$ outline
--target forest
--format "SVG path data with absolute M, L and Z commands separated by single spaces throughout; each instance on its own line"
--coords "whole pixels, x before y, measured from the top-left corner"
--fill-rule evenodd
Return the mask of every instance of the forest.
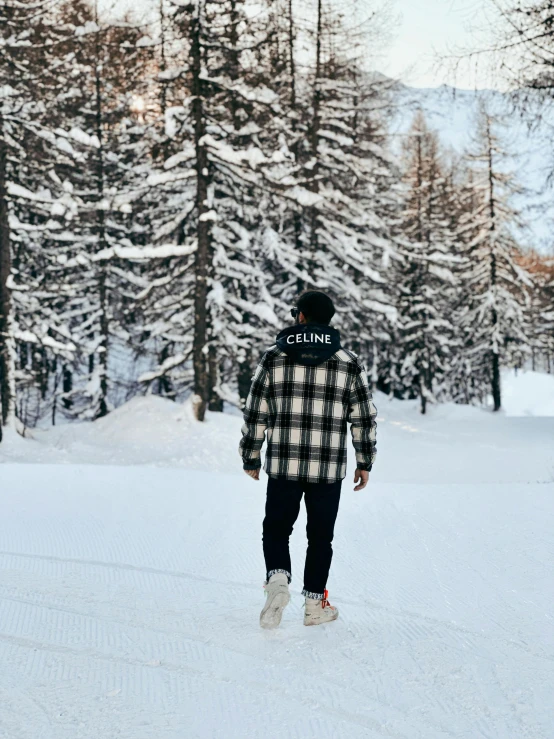
M 177 401 L 191 396 L 196 418 L 244 402 L 258 358 L 287 323 L 298 295 L 308 289 L 324 290 L 333 297 L 344 345 L 361 356 L 374 387 L 400 398 L 419 398 L 422 414 L 430 403 L 446 401 L 502 408 L 501 369 L 526 366 L 554 373 L 554 258 L 519 240 L 523 217 L 512 204 L 519 185 L 509 168 L 502 120 L 483 103 L 473 131 L 473 143 L 464 156 L 453 155 L 419 109 L 400 145 L 388 128 L 397 99 L 397 82 L 369 68 L 366 49 L 371 38 L 386 30 L 388 15 L 377 6 L 338 8 L 328 0 L 302 4 L 286 0 L 156 0 L 153 20 L 143 24 L 130 17 L 113 19 L 88 0 L 0 2 L 0 375 L 1 425 L 24 427 L 98 418 L 137 394 L 155 393 Z M 530 52 L 518 75 L 516 113 L 524 116 L 524 95 L 550 96 L 554 41 L 544 4 L 534 2 L 535 15 L 515 14 L 512 21 L 544 35 L 539 61 Z

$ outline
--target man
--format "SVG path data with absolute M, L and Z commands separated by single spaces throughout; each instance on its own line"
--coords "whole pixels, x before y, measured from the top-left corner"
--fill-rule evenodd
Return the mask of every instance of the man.
M 329 603 L 326 587 L 332 556 L 332 541 L 339 504 L 342 480 L 346 473 L 346 449 L 347 423 L 351 422 L 351 432 L 357 463 L 354 479 L 356 491 L 365 488 L 376 453 L 376 411 L 363 365 L 355 354 L 340 347 L 340 333 L 329 325 L 335 311 L 332 300 L 323 292 L 311 291 L 303 294 L 290 312 L 298 323 L 278 333 L 276 344 L 265 352 L 255 372 L 245 407 L 240 450 L 246 474 L 259 481 L 261 447 L 266 436 L 267 444 L 264 469 L 269 476 L 263 533 L 263 544 L 266 567 L 266 603 L 261 613 L 260 623 L 263 628 L 274 628 L 279 625 L 283 611 L 290 599 L 291 564 L 289 550 L 289 538 L 298 515 L 303 493 L 307 512 L 307 530 L 308 546 L 304 571 L 305 625 L 314 625 L 336 620 L 339 611 Z

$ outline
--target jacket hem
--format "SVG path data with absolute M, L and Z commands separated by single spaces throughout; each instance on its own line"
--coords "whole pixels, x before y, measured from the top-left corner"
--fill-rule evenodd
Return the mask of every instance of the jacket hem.
M 324 478 L 312 476 L 305 476 L 286 474 L 270 473 L 265 467 L 264 470 L 268 476 L 274 479 L 282 479 L 302 482 L 315 483 L 325 483 L 330 484 L 340 482 L 346 478 L 346 474 L 341 477 L 328 478 Z
M 261 463 L 260 459 L 256 459 L 258 460 L 243 460 L 243 469 L 246 470 L 254 470 L 261 469 Z

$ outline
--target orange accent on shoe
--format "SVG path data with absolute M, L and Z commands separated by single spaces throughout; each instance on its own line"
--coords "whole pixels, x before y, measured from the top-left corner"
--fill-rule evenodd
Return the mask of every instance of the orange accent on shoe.
M 322 601 L 322 608 L 328 607 L 332 609 L 332 610 L 336 610 L 335 609 L 330 603 L 328 600 L 328 591 L 326 588 L 324 591 L 324 597 Z

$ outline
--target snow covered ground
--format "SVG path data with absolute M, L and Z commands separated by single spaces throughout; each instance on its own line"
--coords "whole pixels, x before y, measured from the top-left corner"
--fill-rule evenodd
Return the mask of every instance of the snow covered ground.
M 412 402 L 399 403 L 377 395 L 379 459 L 367 490 L 354 494 L 348 477 L 336 530 L 335 557 L 328 589 L 342 613 L 338 622 L 309 630 L 302 626 L 301 596 L 305 517 L 298 522 L 292 542 L 295 571 L 293 599 L 277 632 L 261 631 L 256 620 L 263 602 L 261 536 L 265 482 L 254 483 L 241 472 L 237 450 L 240 416 L 211 414 L 206 425 L 194 424 L 189 409 L 155 397 L 137 398 L 98 423 L 57 427 L 30 440 L 12 438 L 0 446 L 0 735 L 1 739 L 316 739 L 450 739 L 551 739 L 554 735 L 554 590 L 551 583 L 554 552 L 554 378 L 527 374 L 503 376 L 507 411 L 501 415 L 450 405 L 438 407 L 423 419 Z

